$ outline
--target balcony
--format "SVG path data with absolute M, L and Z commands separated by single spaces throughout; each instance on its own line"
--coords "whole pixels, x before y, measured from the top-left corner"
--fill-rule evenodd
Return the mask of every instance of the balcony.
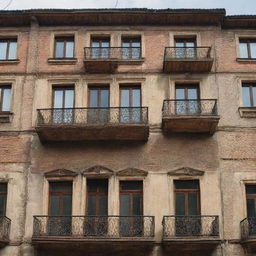
M 216 246 L 220 243 L 219 232 L 219 216 L 164 216 L 163 221 L 163 241 L 165 248 L 177 253 L 182 253 L 187 250 L 191 251 L 198 252 L 198 251 L 208 253 L 214 250 Z
M 248 217 L 250 218 L 246 218 L 240 222 L 241 234 L 241 244 L 246 248 L 249 253 L 255 253 L 256 251 L 256 218 L 254 217 Z
M 58 247 L 59 244 L 76 245 L 82 244 L 87 245 L 84 250 L 95 253 L 98 249 L 102 253 L 102 249 L 109 250 L 113 252 L 123 250 L 131 249 L 137 250 L 150 248 L 153 244 L 154 240 L 154 216 L 34 216 L 34 221 L 32 243 L 40 247 L 52 247 Z M 132 243 L 134 247 L 130 248 Z
M 211 58 L 211 47 L 167 47 L 165 48 L 164 63 L 163 70 L 168 73 L 191 72 L 210 72 L 213 64 L 213 58 Z
M 9 235 L 11 223 L 11 220 L 5 216 L 1 216 L 0 219 L 0 248 L 4 247 L 5 245 L 9 243 Z
M 105 141 L 109 140 L 126 141 L 146 141 L 149 135 L 148 116 L 148 107 L 109 107 L 107 108 L 60 108 L 42 109 L 38 109 L 37 123 L 36 130 L 42 142 L 47 141 Z
M 84 61 L 86 72 L 91 73 L 114 73 L 119 65 L 137 65 L 142 64 L 144 60 L 142 59 L 141 54 L 141 47 L 129 47 L 131 48 L 123 47 L 84 47 Z
M 212 134 L 215 132 L 220 118 L 217 113 L 217 99 L 202 99 L 200 100 L 164 100 L 163 104 L 162 115 L 162 125 L 164 133 L 178 132 L 203 133 L 208 133 Z

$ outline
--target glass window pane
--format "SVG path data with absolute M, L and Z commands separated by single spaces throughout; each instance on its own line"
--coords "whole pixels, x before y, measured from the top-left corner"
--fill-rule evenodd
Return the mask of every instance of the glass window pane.
M 245 107 L 249 107 L 251 106 L 250 95 L 250 88 L 248 87 L 242 87 L 242 94 L 243 106 Z
M 176 42 L 175 45 L 177 47 L 185 47 L 185 43 L 183 42 Z
M 9 54 L 8 59 L 16 59 L 17 57 L 16 58 L 17 48 L 17 42 L 10 42 L 9 49 Z
M 143 188 L 143 184 L 142 181 L 124 181 L 120 182 L 121 189 L 122 191 L 131 190 L 141 190 L 142 192 Z
M 72 190 L 72 182 L 56 182 L 54 183 L 50 183 L 51 192 L 52 191 L 57 191 L 59 192 L 61 191 L 70 192 L 71 194 Z
M 50 211 L 50 215 L 53 216 L 59 216 L 60 214 L 60 197 L 56 195 L 51 195 L 51 200 Z
M 122 42 L 122 47 L 130 47 L 130 43 L 128 42 Z
M 109 42 L 102 42 L 101 45 L 101 47 L 109 47 L 110 43 L 109 45 Z
M 130 209 L 129 205 L 130 207 L 129 195 L 121 195 L 121 208 L 120 206 L 121 210 L 121 216 L 129 216 L 130 214 L 129 209 Z
M 89 195 L 88 198 L 88 215 L 96 215 L 96 196 L 94 195 Z
M 176 99 L 185 99 L 185 89 L 177 88 L 176 91 Z
M 73 58 L 74 56 L 74 42 L 70 41 L 67 41 L 66 44 L 66 58 Z
M 3 100 L 2 111 L 10 111 L 11 95 L 11 89 L 4 89 L 2 90 L 3 94 Z
M 254 86 L 253 88 L 252 86 L 253 96 L 253 106 L 256 107 L 256 86 Z
M 98 90 L 96 89 L 90 89 L 90 107 L 98 107 Z
M 0 183 L 0 192 L 7 192 L 7 184 L 5 183 Z
M 133 107 L 140 107 L 141 103 L 140 105 L 140 89 L 133 89 L 132 92 L 132 97 L 133 97 L 132 99 Z
M 247 216 L 250 217 L 255 217 L 255 203 L 254 199 L 247 199 Z
M 0 216 L 4 216 L 5 214 L 5 205 L 6 195 L 0 195 Z
M 132 44 L 132 47 L 140 47 L 141 43 L 140 45 L 140 42 L 132 42 L 131 46 Z
M 54 93 L 54 108 L 62 108 L 63 106 L 63 91 L 61 90 L 55 90 Z
M 121 107 L 128 107 L 130 106 L 129 93 L 129 89 L 121 89 Z
M 108 199 L 107 195 L 101 195 L 100 198 L 100 203 L 99 201 L 100 207 L 100 212 L 97 214 L 102 215 L 107 215 L 108 211 Z
M 6 59 L 7 49 L 7 42 L 0 42 L 0 60 L 5 60 Z
M 72 213 L 72 195 L 63 195 L 63 212 L 61 214 L 64 216 L 70 216 Z
M 100 101 L 100 107 L 109 107 L 109 90 L 107 89 L 103 89 L 101 90 Z
M 56 44 L 56 54 L 55 52 L 56 56 L 54 57 L 59 58 L 64 58 L 64 42 L 62 41 L 57 41 Z
M 256 194 L 256 185 L 246 185 L 246 194 Z
M 245 43 L 241 43 L 239 44 L 240 54 L 240 58 L 248 58 L 249 56 L 248 55 L 247 44 Z
M 254 42 L 255 43 L 250 43 L 251 58 L 256 58 L 256 43 Z
M 63 107 L 68 108 L 73 108 L 74 106 L 74 90 L 65 90 L 65 106 Z
M 193 88 L 194 89 L 190 88 L 188 90 L 188 99 L 197 99 L 198 97 L 197 93 L 197 89 Z
M 186 47 L 195 47 L 195 43 L 193 42 L 187 42 L 186 45 Z
M 177 189 L 199 189 L 199 182 L 196 180 L 177 180 L 179 181 L 174 181 L 175 187 Z
M 140 194 L 135 194 L 134 196 L 133 194 L 133 199 L 132 204 L 133 210 L 132 214 L 136 216 L 137 215 L 142 215 L 142 195 Z
M 176 215 L 185 215 L 185 195 L 181 193 L 176 193 L 176 198 L 175 202 L 176 208 L 175 206 L 176 211 Z
M 197 199 L 198 195 L 195 193 L 189 193 L 188 196 L 188 214 L 191 215 L 198 215 L 198 210 Z

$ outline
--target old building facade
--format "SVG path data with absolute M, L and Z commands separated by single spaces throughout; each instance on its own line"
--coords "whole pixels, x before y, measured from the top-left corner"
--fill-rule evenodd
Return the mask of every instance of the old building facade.
M 0 11 L 0 216 L 0 256 L 113 255 L 128 256 L 132 255 L 159 256 L 172 255 L 243 256 L 256 254 L 256 41 L 256 16 L 226 16 L 224 9 L 194 10 L 103 9 L 99 10 L 52 10 Z

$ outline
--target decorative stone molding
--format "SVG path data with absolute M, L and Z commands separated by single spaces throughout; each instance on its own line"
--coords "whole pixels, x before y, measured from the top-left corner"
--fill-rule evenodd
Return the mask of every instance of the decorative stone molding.
M 77 176 L 78 174 L 75 172 L 65 169 L 55 169 L 57 170 L 53 170 L 45 173 L 44 176 L 47 178 L 73 178 Z
M 83 175 L 87 177 L 94 177 L 105 178 L 105 177 L 107 178 L 113 175 L 114 171 L 106 167 L 98 165 L 91 167 L 83 171 Z
M 179 168 L 168 172 L 168 175 L 173 176 L 200 176 L 204 175 L 204 171 L 196 169 L 195 169 L 188 167 L 181 167 L 183 168 Z
M 121 170 L 116 173 L 117 176 L 123 176 L 121 177 L 130 176 L 140 176 L 144 177 L 148 175 L 148 172 L 146 171 L 135 168 L 126 168 L 128 169 Z

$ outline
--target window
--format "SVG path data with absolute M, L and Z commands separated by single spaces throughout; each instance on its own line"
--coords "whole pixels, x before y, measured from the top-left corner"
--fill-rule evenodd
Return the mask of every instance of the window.
M 175 48 L 176 58 L 194 58 L 196 55 L 196 39 L 194 38 L 175 38 L 175 44 L 176 50 Z
M 109 49 L 110 45 L 110 39 L 108 38 L 92 38 L 91 40 L 92 54 L 92 58 L 109 58 L 110 53 Z
M 107 123 L 109 119 L 109 110 L 110 112 L 109 105 L 109 87 L 107 86 L 90 86 L 89 89 L 89 105 L 90 109 L 88 109 L 88 114 L 87 119 L 88 123 Z
M 243 83 L 242 88 L 242 93 L 243 107 L 256 107 L 256 83 Z
M 55 52 L 54 57 L 57 58 L 74 58 L 74 37 L 55 37 Z
M 65 86 L 61 87 L 55 86 L 53 88 L 53 109 L 54 107 L 53 114 L 53 122 L 56 123 L 72 123 L 74 118 L 74 90 L 74 86 Z
M 141 39 L 139 38 L 122 38 L 122 59 L 140 59 L 141 57 Z
M 191 115 L 199 113 L 200 109 L 200 105 L 199 97 L 200 99 L 199 92 L 199 86 L 196 84 L 176 84 L 175 92 L 176 94 L 176 114 L 181 115 Z
M 249 231 L 249 235 L 256 235 L 256 185 L 246 185 L 246 198 L 247 210 L 247 214 L 249 225 L 248 223 Z
M 90 179 L 88 180 L 87 181 L 87 215 L 93 217 L 89 217 L 86 219 L 85 226 L 85 233 L 88 235 L 103 235 L 107 233 L 108 221 L 107 217 L 105 218 L 102 216 L 107 216 L 108 212 L 108 180 L 104 179 Z
M 0 39 L 0 60 L 13 60 L 17 59 L 17 39 L 13 38 L 14 39 Z
M 141 121 L 141 90 L 139 85 L 132 85 L 134 86 L 126 85 L 121 85 L 120 88 L 120 104 L 122 108 L 120 114 L 120 120 L 121 122 L 136 123 Z
M 122 236 L 141 236 L 143 233 L 143 216 L 142 218 L 143 212 L 143 181 L 120 181 L 120 213 L 123 218 L 121 216 L 120 225 L 120 232 Z
M 71 222 L 72 206 L 72 182 L 50 182 L 49 207 L 49 215 L 50 215 L 48 223 L 49 230 L 49 234 L 58 236 L 59 235 L 69 235 L 71 232 L 71 226 L 72 220 Z
M 256 38 L 254 39 L 240 39 L 239 44 L 240 54 L 240 58 L 251 59 L 256 59 Z
M 0 216 L 5 216 L 6 214 L 6 209 L 7 193 L 7 184 L 5 183 L 0 183 Z
M 11 86 L 7 85 L 5 86 L 0 86 L 0 113 L 3 112 L 10 112 L 11 96 Z

